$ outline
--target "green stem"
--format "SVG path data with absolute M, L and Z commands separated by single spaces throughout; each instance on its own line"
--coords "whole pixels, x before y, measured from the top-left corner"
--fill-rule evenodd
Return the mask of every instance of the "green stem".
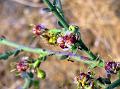
M 29 89 L 30 85 L 31 87 L 32 80 L 28 78 L 24 78 L 25 82 L 22 88 L 23 89 Z
M 31 48 L 26 46 L 20 45 L 5 39 L 0 38 L 0 44 L 2 44 L 16 48 L 21 49 L 24 51 L 35 53 L 39 54 L 44 52 L 45 53 L 46 52 L 46 55 L 48 53 L 46 50 L 45 52 L 44 49 L 35 48 Z
M 87 47 L 82 40 L 79 40 L 79 44 L 83 51 L 89 56 L 91 60 L 96 60 L 97 58 L 98 57 L 91 52 L 93 51 L 89 51 L 91 50 L 87 48 Z
M 57 10 L 51 3 L 49 0 L 43 0 L 51 10 L 56 17 L 61 23 L 64 27 L 65 28 L 68 30 L 69 29 L 69 25 L 63 17 L 64 16 L 61 16 L 59 12 Z M 92 61 L 93 59 L 93 61 L 97 59 L 97 56 L 92 53 L 93 52 L 89 50 L 82 40 L 80 40 L 80 45 L 84 52 L 89 56 Z
M 37 48 L 33 48 L 21 45 L 15 43 L 2 38 L 0 38 L 0 44 L 9 46 L 20 49 L 24 51 L 25 51 L 38 54 L 40 55 L 44 54 L 44 56 L 50 55 L 53 54 L 58 56 L 67 55 L 71 58 L 74 59 L 76 60 L 74 61 L 80 61 L 91 65 L 92 64 L 96 64 L 97 62 L 98 61 L 93 61 L 89 60 L 89 58 L 88 57 L 80 56 L 80 55 L 69 52 L 65 52 L 55 51 L 45 49 Z
M 63 17 L 63 16 L 60 15 L 60 14 L 55 7 L 56 6 L 53 6 L 49 0 L 43 0 L 53 13 L 61 23 L 64 27 L 65 29 L 69 29 L 69 25 Z
M 106 88 L 104 89 L 112 89 L 116 87 L 120 86 L 120 79 L 119 79 L 115 81 Z
M 34 89 L 40 89 L 40 80 L 35 80 L 33 81 L 34 85 Z

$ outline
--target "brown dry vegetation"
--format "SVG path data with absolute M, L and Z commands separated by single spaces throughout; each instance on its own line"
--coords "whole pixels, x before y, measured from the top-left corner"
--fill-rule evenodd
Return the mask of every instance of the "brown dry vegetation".
M 107 61 L 108 60 L 120 61 L 120 0 L 62 0 L 63 2 L 63 9 L 66 17 L 70 24 L 74 24 L 78 25 L 81 29 L 81 33 L 84 40 L 84 41 L 87 45 L 94 53 L 98 53 L 101 56 Z M 60 48 L 54 46 L 50 46 L 47 42 L 41 39 L 37 39 L 31 43 L 30 42 L 32 38 L 32 34 L 29 26 L 31 23 L 34 24 L 43 23 L 49 28 L 54 28 L 56 25 L 56 18 L 50 13 L 45 14 L 41 12 L 41 8 L 45 7 L 44 3 L 39 3 L 40 8 L 32 7 L 21 4 L 11 0 L 0 0 L 0 35 L 3 35 L 8 39 L 15 42 L 22 44 L 29 45 L 29 44 L 34 47 L 38 47 L 55 50 L 60 50 Z M 86 66 L 85 64 L 79 63 L 74 62 L 74 63 L 66 61 L 61 61 L 57 60 L 56 61 L 57 57 L 52 57 L 41 65 L 41 67 L 45 70 L 47 74 L 47 78 L 45 80 L 41 81 L 41 89 L 75 89 L 75 85 L 73 83 L 73 79 L 76 73 L 80 71 L 87 71 Z M 23 83 L 23 82 L 20 78 L 16 77 L 14 73 L 10 73 L 11 68 L 10 65 L 11 62 L 16 60 L 17 59 L 12 57 L 7 61 L 0 61 L 0 89 L 17 89 L 15 88 Z M 105 76 L 104 71 L 99 69 L 96 69 L 96 73 L 99 77 L 99 75 Z M 4 52 L 6 50 L 10 49 L 9 47 L 3 46 L 0 45 L 0 53 Z M 31 1 L 36 4 L 38 4 L 38 0 L 23 0 L 26 1 Z M 33 54 L 26 53 L 26 55 L 30 55 L 32 57 L 38 57 L 35 55 L 31 55 Z M 21 53 L 20 56 L 24 55 L 25 54 Z

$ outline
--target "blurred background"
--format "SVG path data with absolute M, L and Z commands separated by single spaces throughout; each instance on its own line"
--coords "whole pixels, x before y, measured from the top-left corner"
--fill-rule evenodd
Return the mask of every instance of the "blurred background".
M 110 60 L 116 61 L 120 61 L 120 0 L 62 0 L 63 9 L 66 17 L 70 24 L 74 24 L 80 26 L 81 30 L 82 37 L 87 46 L 95 53 L 100 55 L 101 56 L 106 60 L 104 61 L 112 61 Z M 32 41 L 31 40 L 33 36 L 30 26 L 30 24 L 43 24 L 48 28 L 53 28 L 57 27 L 59 28 L 56 23 L 56 19 L 53 15 L 52 13 L 47 13 L 41 10 L 43 8 L 47 6 L 43 4 L 42 0 L 0 0 L 0 35 L 4 35 L 7 39 L 15 42 L 21 44 L 28 45 L 32 47 L 37 47 L 55 50 L 61 50 L 60 48 L 52 45 L 50 45 L 45 41 L 39 38 L 36 39 Z M 57 57 L 50 57 L 49 60 L 48 60 L 43 63 L 42 62 L 41 68 L 45 70 L 47 74 L 47 78 L 46 79 L 41 81 L 40 84 L 40 89 L 75 89 L 75 84 L 74 86 L 73 80 L 75 76 L 78 72 L 86 71 L 87 73 L 87 66 L 82 63 L 63 61 L 57 60 Z M 12 70 L 11 63 L 17 60 L 17 57 L 9 57 L 11 58 L 7 61 L 1 60 L 0 63 L 0 89 L 17 89 L 20 85 L 24 83 L 24 82 L 21 78 L 17 77 L 15 77 L 15 73 L 10 73 L 11 68 Z M 104 71 L 105 70 L 99 69 L 97 67 L 96 72 L 95 72 L 97 76 L 105 76 Z M 4 51 L 12 49 L 12 48 L 6 46 L 0 45 L 0 53 L 3 53 Z M 33 58 L 35 58 L 38 56 L 34 54 L 25 53 L 21 53 L 18 57 L 25 56 L 29 56 Z M 79 51 L 80 55 L 82 55 L 81 51 L 80 53 Z M 35 88 L 30 88 L 33 89 Z

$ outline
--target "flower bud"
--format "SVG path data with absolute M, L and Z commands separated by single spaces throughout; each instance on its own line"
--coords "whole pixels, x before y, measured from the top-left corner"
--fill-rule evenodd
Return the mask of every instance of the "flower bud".
M 46 29 L 43 25 L 39 24 L 40 25 L 36 25 L 32 30 L 32 32 L 36 35 L 41 35 Z
M 110 79 L 111 74 L 116 74 L 120 69 L 120 63 L 119 62 L 115 62 L 111 61 L 113 62 L 107 62 L 105 66 L 105 69 L 107 73 L 107 77 L 109 77 Z
M 70 31 L 74 33 L 74 32 L 78 32 L 79 28 L 79 27 L 74 25 L 70 25 L 69 28 Z
M 59 44 L 65 43 L 64 42 L 64 41 L 63 37 L 58 37 L 57 42 Z
M 42 70 L 38 68 L 37 69 L 37 77 L 43 79 L 45 79 L 46 75 L 46 73 Z
M 49 42 L 51 44 L 55 44 L 57 39 L 54 35 L 53 37 L 50 37 Z
M 22 58 L 21 58 L 19 62 L 16 64 L 16 68 L 18 72 L 22 72 L 27 70 L 29 67 L 29 65 L 27 59 L 28 61 L 28 57 L 24 57 Z
M 69 48 L 70 49 L 72 45 L 74 45 L 76 43 L 77 39 L 76 39 L 75 35 L 71 34 L 67 35 L 66 35 L 62 37 L 58 37 L 57 42 L 60 46 L 63 50 L 64 49 Z
M 91 76 L 91 75 L 90 71 L 89 73 L 85 74 L 87 73 L 80 73 L 80 75 L 75 77 L 74 79 L 74 83 L 79 84 L 80 84 L 80 87 L 82 87 L 86 89 L 85 86 L 86 87 L 90 87 L 88 88 L 87 89 L 91 88 L 89 89 L 93 89 L 94 84 L 93 79 Z

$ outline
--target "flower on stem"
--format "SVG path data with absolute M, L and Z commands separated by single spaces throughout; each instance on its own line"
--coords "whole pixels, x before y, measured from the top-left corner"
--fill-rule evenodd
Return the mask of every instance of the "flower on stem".
M 20 58 L 20 60 L 16 63 L 15 63 L 14 67 L 15 65 L 15 69 L 10 72 L 15 71 L 16 71 L 16 75 L 19 76 L 24 77 L 27 75 L 25 74 L 33 73 L 31 74 L 36 74 L 38 78 L 45 79 L 46 75 L 46 74 L 43 70 L 39 68 L 41 61 L 46 60 L 43 58 L 42 57 L 40 61 L 40 59 L 33 60 L 27 57 L 24 57 Z
M 46 75 L 46 73 L 41 69 L 37 68 L 37 77 L 43 79 L 45 79 Z
M 22 57 L 18 63 L 16 63 L 16 68 L 19 73 L 27 71 L 28 67 L 29 69 L 28 57 Z
M 33 33 L 38 36 L 42 34 L 46 29 L 42 24 L 37 24 L 39 25 L 35 25 L 32 30 Z
M 69 27 L 69 31 L 71 31 L 73 33 L 77 33 L 79 31 L 79 27 L 74 25 L 70 25 Z
M 74 79 L 74 83 L 75 83 L 80 86 L 77 87 L 85 88 L 86 89 L 86 88 L 89 89 L 87 88 L 92 89 L 93 89 L 94 85 L 94 80 L 93 82 L 94 78 L 91 76 L 93 76 L 91 72 L 86 73 L 88 74 L 84 73 L 80 73 L 80 75 L 75 77 Z
M 111 61 L 112 62 L 106 62 L 105 69 L 107 73 L 107 77 L 109 77 L 110 79 L 111 75 L 112 74 L 117 74 L 117 73 L 120 69 L 120 63 L 119 62 L 115 62 Z
M 55 36 L 53 36 L 49 38 L 48 42 L 51 44 L 55 44 L 57 39 L 57 37 Z
M 72 45 L 74 45 L 77 41 L 78 40 L 75 35 L 71 33 L 72 34 L 66 34 L 65 36 L 61 36 L 57 38 L 57 42 L 62 49 L 70 49 Z

